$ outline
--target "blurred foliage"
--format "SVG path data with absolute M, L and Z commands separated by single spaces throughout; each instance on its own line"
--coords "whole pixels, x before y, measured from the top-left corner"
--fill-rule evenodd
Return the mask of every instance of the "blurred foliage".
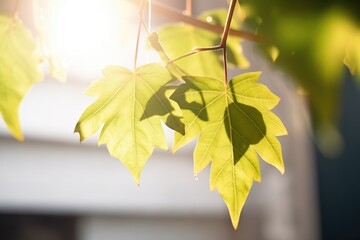
M 36 45 L 32 34 L 22 23 L 16 16 L 0 15 L 0 98 L 0 112 L 12 135 L 19 140 L 23 140 L 23 136 L 21 131 L 19 118 L 18 114 L 21 102 L 34 83 L 39 82 L 42 78 L 42 74 L 40 71 L 40 56 L 36 51 Z
M 351 72 L 359 77 L 360 53 L 360 41 L 358 27 L 360 17 L 360 1 L 302 1 L 298 0 L 292 1 L 276 0 L 271 2 L 259 0 L 242 0 L 238 1 L 247 14 L 247 22 L 254 32 L 262 37 L 262 41 L 258 44 L 265 54 L 271 56 L 271 50 L 278 49 L 278 55 L 274 63 L 292 74 L 301 87 L 308 96 L 309 103 L 315 129 L 320 141 L 327 138 L 329 133 L 333 133 L 336 128 L 339 114 L 339 104 L 341 100 L 342 82 L 344 75 L 344 63 L 350 68 Z

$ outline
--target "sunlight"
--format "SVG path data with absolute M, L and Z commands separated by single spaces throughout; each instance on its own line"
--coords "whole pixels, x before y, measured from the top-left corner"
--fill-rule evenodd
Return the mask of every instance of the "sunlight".
M 49 4 L 50 10 L 42 11 L 50 13 L 43 18 L 46 25 L 53 27 L 48 27 L 46 32 L 49 34 L 50 50 L 60 56 L 64 63 L 69 73 L 75 75 L 81 79 L 94 80 L 94 74 L 97 78 L 106 65 L 120 65 L 131 68 L 133 64 L 133 59 L 136 36 L 136 31 L 138 19 L 137 6 L 127 1 L 107 0 L 100 1 L 88 0 L 51 0 Z M 46 7 L 47 1 L 42 1 L 42 7 Z

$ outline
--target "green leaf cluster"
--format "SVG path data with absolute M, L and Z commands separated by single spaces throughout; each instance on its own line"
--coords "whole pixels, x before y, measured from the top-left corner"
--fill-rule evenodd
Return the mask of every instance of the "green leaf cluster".
M 139 67 L 133 72 L 119 66 L 108 66 L 103 72 L 104 78 L 93 83 L 85 93 L 97 97 L 96 101 L 85 110 L 74 129 L 79 133 L 81 141 L 89 137 L 101 129 L 99 144 L 106 144 L 111 155 L 119 159 L 129 169 L 137 183 L 139 183 L 140 173 L 155 147 L 167 149 L 167 144 L 161 125 L 161 121 L 175 131 L 173 153 L 199 136 L 194 153 L 194 171 L 195 175 L 211 163 L 210 187 L 218 191 L 223 198 L 228 208 L 234 228 L 237 228 L 242 208 L 254 181 L 261 181 L 260 166 L 258 155 L 268 163 L 274 166 L 282 173 L 284 172 L 281 145 L 276 137 L 288 134 L 279 118 L 270 111 L 278 104 L 280 99 L 264 85 L 257 83 L 260 73 L 249 73 L 237 76 L 228 82 L 224 77 L 224 65 L 221 51 L 205 51 L 187 55 L 195 47 L 211 47 L 220 43 L 221 38 L 218 34 L 186 24 L 174 24 L 163 27 L 156 33 L 150 34 L 149 41 L 152 47 L 158 52 L 166 67 L 156 64 L 151 64 Z M 247 67 L 249 63 L 243 55 L 239 37 L 229 37 L 227 48 L 228 62 L 237 67 Z M 220 10 L 206 13 L 199 18 L 221 26 L 225 25 L 227 11 Z M 176 79 L 183 82 L 178 87 L 171 82 Z
M 226 79 L 227 65 L 239 68 L 246 68 L 250 65 L 243 53 L 240 38 L 232 36 L 227 37 L 226 45 L 219 48 L 222 38 L 220 34 L 184 23 L 166 25 L 148 37 L 153 49 L 157 51 L 164 64 L 152 63 L 129 70 L 120 66 L 107 66 L 103 71 L 103 78 L 92 83 L 86 93 L 97 98 L 83 113 L 76 124 L 75 131 L 79 133 L 81 142 L 101 130 L 98 144 L 106 144 L 111 155 L 119 159 L 130 171 L 138 184 L 144 166 L 156 147 L 167 150 L 168 145 L 163 128 L 164 124 L 175 131 L 173 153 L 198 137 L 194 153 L 194 175 L 198 173 L 211 164 L 210 187 L 218 191 L 227 205 L 234 228 L 238 226 L 241 211 L 254 181 L 261 181 L 259 157 L 284 173 L 281 145 L 277 137 L 286 135 L 287 131 L 281 121 L 272 111 L 280 99 L 263 84 L 258 83 L 260 72 L 250 72 L 234 77 L 230 80 Z M 261 39 L 258 44 L 264 53 L 270 56 L 276 65 L 285 69 L 292 74 L 308 96 L 315 129 L 320 132 L 330 132 L 335 129 L 339 105 L 344 63 L 356 77 L 360 80 L 360 34 L 358 9 L 359 4 L 354 1 L 329 0 L 325 1 L 291 1 L 277 0 L 270 2 L 259 0 L 238 0 L 246 14 L 246 27 L 252 29 Z M 18 111 L 21 101 L 32 85 L 43 78 L 40 68 L 41 58 L 31 32 L 16 18 L 0 14 L 0 112 L 10 131 L 17 139 L 22 140 Z M 197 20 L 224 27 L 226 23 L 227 9 L 204 12 Z M 65 81 L 66 75 L 57 56 L 41 56 L 48 61 L 51 76 Z M 241 19 L 234 17 L 230 28 L 242 31 L 244 24 Z

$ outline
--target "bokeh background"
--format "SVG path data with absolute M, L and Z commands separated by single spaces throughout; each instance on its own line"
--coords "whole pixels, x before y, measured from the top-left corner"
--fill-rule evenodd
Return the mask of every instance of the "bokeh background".
M 269 165 L 262 164 L 262 182 L 254 184 L 242 213 L 239 228 L 234 231 L 225 205 L 218 193 L 209 191 L 209 168 L 205 169 L 196 179 L 193 175 L 192 154 L 195 142 L 174 154 L 157 149 L 143 170 L 140 187 L 136 185 L 130 174 L 118 160 L 109 156 L 105 146 L 97 147 L 96 136 L 79 145 L 79 135 L 73 133 L 74 127 L 83 110 L 94 100 L 82 94 L 90 82 L 101 77 L 101 69 L 110 64 L 132 65 L 136 31 L 136 8 L 122 1 L 40 1 L 43 20 L 54 48 L 64 61 L 68 79 L 66 83 L 60 83 L 48 76 L 41 82 L 35 85 L 23 101 L 20 111 L 20 118 L 25 139 L 22 143 L 15 140 L 9 133 L 4 123 L 0 120 L 0 239 L 15 240 L 34 239 L 38 240 L 153 239 L 214 239 L 295 240 L 338 239 L 360 239 L 360 198 L 359 191 L 360 187 L 358 137 L 360 133 L 360 113 L 356 111 L 360 97 L 358 88 L 351 79 L 350 74 L 346 74 L 341 125 L 345 149 L 336 157 L 328 159 L 317 150 L 311 130 L 305 97 L 299 94 L 289 75 L 276 68 L 259 54 L 254 43 L 243 41 L 245 55 L 251 63 L 251 68 L 244 70 L 233 70 L 229 73 L 233 75 L 248 71 L 262 71 L 261 81 L 283 99 L 275 111 L 283 121 L 290 135 L 281 138 L 286 171 L 283 176 Z M 34 30 L 32 18 L 32 0 L 22 0 L 19 6 L 19 15 L 26 25 Z M 200 1 L 193 1 L 193 14 L 216 8 L 227 7 L 227 1 Z M 11 12 L 15 4 L 14 0 L 1 0 L 0 11 Z M 181 10 L 185 9 L 185 0 L 158 1 Z M 153 14 L 152 30 L 170 19 Z M 143 62 L 156 60 L 156 54 L 144 50 L 141 54 Z M 172 131 L 166 130 L 171 145 Z M 111 23 L 106 23 L 105 16 L 111 16 Z M 59 31 L 50 28 L 57 23 Z M 105 26 L 110 25 L 113 30 L 107 31 Z M 82 20 L 75 24 L 77 18 Z

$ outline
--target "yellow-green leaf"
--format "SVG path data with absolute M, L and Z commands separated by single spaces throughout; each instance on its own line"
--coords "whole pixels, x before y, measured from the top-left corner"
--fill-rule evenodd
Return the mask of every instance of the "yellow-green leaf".
M 39 81 L 43 78 L 41 71 L 39 70 L 40 58 L 36 51 L 36 46 L 32 34 L 18 19 L 3 15 L 0 15 L 0 112 L 12 135 L 19 140 L 23 140 L 18 113 L 21 102 L 23 98 L 31 88 L 33 84 Z
M 91 136 L 102 127 L 102 129 L 99 139 L 99 144 L 106 144 L 111 155 L 121 160 L 124 165 L 129 169 L 137 183 L 139 184 L 140 174 L 146 162 L 151 155 L 155 146 L 167 150 L 168 148 L 167 141 L 162 128 L 161 119 L 169 125 L 175 128 L 181 128 L 181 124 L 177 123 L 179 116 L 174 118 L 169 116 L 171 112 L 176 110 L 173 105 L 168 103 L 165 92 L 161 91 L 162 87 L 172 80 L 172 78 L 167 69 L 158 64 L 149 64 L 140 67 L 134 72 L 119 66 L 110 66 L 103 70 L 104 78 L 91 84 L 86 93 L 92 96 L 98 97 L 98 100 L 88 107 L 80 118 L 75 128 L 75 132 L 79 132 L 81 141 Z M 180 132 L 182 129 L 174 129 Z
M 257 83 L 260 73 L 247 73 L 234 78 L 227 84 L 220 80 L 206 77 L 184 77 L 186 83 L 180 86 L 171 97 L 177 102 L 183 111 L 185 128 L 185 135 L 175 134 L 174 151 L 180 148 L 200 134 L 194 153 L 194 170 L 195 176 L 212 161 L 210 181 L 211 188 L 217 189 L 223 198 L 229 210 L 233 226 L 237 227 L 241 210 L 254 180 L 260 182 L 260 166 L 257 153 L 268 163 L 274 166 L 283 173 L 284 169 L 281 146 L 276 136 L 286 135 L 287 131 L 278 117 L 269 110 L 277 105 L 279 98 L 268 90 L 267 86 Z
M 239 68 L 249 68 L 250 64 L 243 54 L 243 50 L 241 44 L 241 38 L 229 34 L 227 41 L 227 60 L 230 66 L 233 66 Z M 199 18 L 211 24 L 218 25 L 224 27 L 226 24 L 226 20 L 228 13 L 227 9 L 218 9 L 204 12 Z M 239 13 L 234 15 L 231 24 L 231 29 L 240 30 L 241 26 L 242 19 L 239 19 Z M 216 39 L 213 43 L 214 45 L 218 44 L 220 40 Z M 235 11 L 240 9 L 236 8 Z M 217 35 L 214 33 L 215 37 Z
M 349 43 L 344 60 L 344 64 L 347 65 L 347 66 L 352 74 L 353 75 L 357 77 L 358 81 L 359 84 L 360 82 L 360 30 L 359 30 L 354 33 L 350 39 Z
M 160 49 L 159 44 L 155 45 L 157 41 L 153 35 L 150 40 L 154 49 L 158 51 L 164 60 L 164 53 L 166 52 L 166 58 L 174 59 L 190 52 L 194 47 L 210 47 L 220 44 L 221 38 L 221 34 L 216 33 L 208 30 L 181 23 L 182 24 L 172 24 L 162 27 L 158 32 L 159 38 L 162 45 Z M 223 61 L 221 51 L 204 51 L 176 61 L 176 66 L 188 75 L 197 76 L 207 76 L 215 78 L 223 78 Z M 249 66 L 249 63 L 243 55 L 241 44 L 241 38 L 230 36 L 227 42 L 227 47 L 228 61 L 231 66 L 235 66 L 241 68 L 245 68 Z M 226 21 L 227 10 L 222 9 L 206 12 L 198 18 L 215 25 L 224 26 Z M 231 28 L 239 29 L 239 25 L 234 21 Z
M 173 24 L 162 27 L 158 32 L 159 39 L 165 51 L 171 59 L 174 59 L 190 52 L 195 47 L 209 47 L 218 44 L 220 40 L 220 36 L 219 35 L 204 29 L 197 28 L 187 24 Z M 217 53 L 209 51 L 198 53 L 180 60 L 176 61 L 176 65 L 188 75 L 208 76 L 216 78 L 221 78 L 223 75 L 223 65 Z

